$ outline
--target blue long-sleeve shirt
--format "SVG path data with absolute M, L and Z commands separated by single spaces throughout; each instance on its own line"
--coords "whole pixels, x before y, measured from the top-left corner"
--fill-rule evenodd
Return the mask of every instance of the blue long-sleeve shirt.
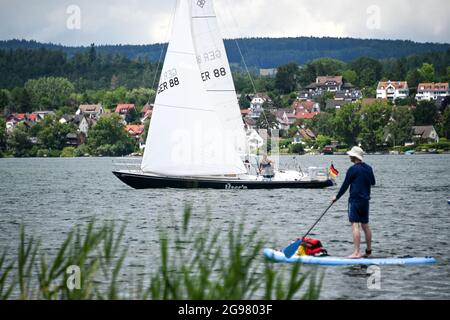
M 361 199 L 370 200 L 370 196 L 371 186 L 375 184 L 375 178 L 371 167 L 365 163 L 357 163 L 350 167 L 347 172 L 345 179 L 336 197 L 338 200 L 346 191 L 350 185 L 350 195 L 349 200 Z

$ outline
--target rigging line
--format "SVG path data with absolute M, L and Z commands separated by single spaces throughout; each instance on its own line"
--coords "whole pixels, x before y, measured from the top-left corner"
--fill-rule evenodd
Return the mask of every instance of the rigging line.
M 255 87 L 253 79 L 249 71 L 248 67 L 241 49 L 236 37 L 235 36 L 234 40 L 241 58 L 250 81 L 254 92 L 256 95 L 256 87 Z M 236 26 L 236 30 L 238 34 L 238 38 L 243 38 L 243 37 L 239 30 L 239 24 L 230 10 L 231 6 L 228 0 L 227 1 L 227 10 L 229 14 L 232 19 L 235 26 Z M 245 47 L 245 42 L 244 45 Z
M 176 10 L 177 4 L 178 1 L 175 1 L 175 5 L 173 6 L 171 18 L 167 27 L 166 32 L 164 39 L 167 40 L 167 49 L 169 45 L 168 35 L 171 28 L 170 26 L 173 26 L 174 19 Z M 164 50 L 164 43 L 161 44 L 161 49 L 158 61 L 157 67 L 155 71 L 153 82 L 151 88 L 153 89 L 155 86 L 156 79 L 158 74 L 159 67 L 161 63 L 162 57 Z M 148 105 L 150 102 L 150 95 L 147 102 Z M 155 94 L 155 98 L 156 100 L 156 96 Z

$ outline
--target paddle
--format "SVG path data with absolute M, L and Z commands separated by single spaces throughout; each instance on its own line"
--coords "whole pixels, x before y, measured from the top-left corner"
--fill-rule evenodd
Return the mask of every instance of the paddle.
M 292 257 L 295 253 L 301 244 L 303 239 L 308 235 L 315 226 L 321 219 L 334 203 L 335 202 L 331 202 L 331 203 L 322 214 L 310 228 L 303 237 L 298 239 L 294 242 L 289 245 L 284 249 L 283 250 L 284 255 L 288 258 Z

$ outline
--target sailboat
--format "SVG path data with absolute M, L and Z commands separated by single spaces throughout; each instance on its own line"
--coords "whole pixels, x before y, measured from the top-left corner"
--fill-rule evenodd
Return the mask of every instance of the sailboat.
M 213 6 L 212 0 L 178 0 L 171 36 L 164 61 L 142 161 L 139 170 L 118 170 L 113 172 L 121 181 L 134 188 L 206 188 L 225 189 L 322 188 L 333 185 L 333 181 L 327 175 L 311 169 L 306 173 L 293 170 L 279 170 L 270 178 L 257 173 L 251 174 L 242 159 L 247 149 L 247 139 L 228 60 Z

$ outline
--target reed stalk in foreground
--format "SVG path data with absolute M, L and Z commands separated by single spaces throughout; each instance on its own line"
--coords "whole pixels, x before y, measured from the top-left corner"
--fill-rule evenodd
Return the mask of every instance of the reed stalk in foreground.
M 264 241 L 260 239 L 256 228 L 246 234 L 243 222 L 232 224 L 225 236 L 220 230 L 211 230 L 211 220 L 206 218 L 201 226 L 199 222 L 191 223 L 192 207 L 186 206 L 181 223 L 173 222 L 173 227 L 159 232 L 160 250 L 153 258 L 159 261 L 157 269 L 148 276 L 141 276 L 133 281 L 137 288 L 131 293 L 132 297 L 139 299 L 236 299 L 315 299 L 319 297 L 322 278 L 317 282 L 316 271 L 302 273 L 300 265 L 284 266 L 264 261 L 261 254 Z M 33 238 L 25 236 L 25 228 L 21 228 L 20 239 L 16 261 L 8 262 L 6 250 L 0 258 L 0 299 L 18 298 L 23 299 L 127 299 L 130 295 L 116 284 L 130 280 L 119 278 L 126 270 L 124 263 L 128 249 L 124 244 L 125 225 L 118 228 L 112 223 L 105 223 L 99 226 L 92 220 L 84 228 L 76 227 L 67 236 L 50 260 L 40 249 L 39 243 Z M 69 271 L 72 268 L 81 275 L 77 281 Z M 304 288 L 307 280 L 309 280 L 308 288 Z

